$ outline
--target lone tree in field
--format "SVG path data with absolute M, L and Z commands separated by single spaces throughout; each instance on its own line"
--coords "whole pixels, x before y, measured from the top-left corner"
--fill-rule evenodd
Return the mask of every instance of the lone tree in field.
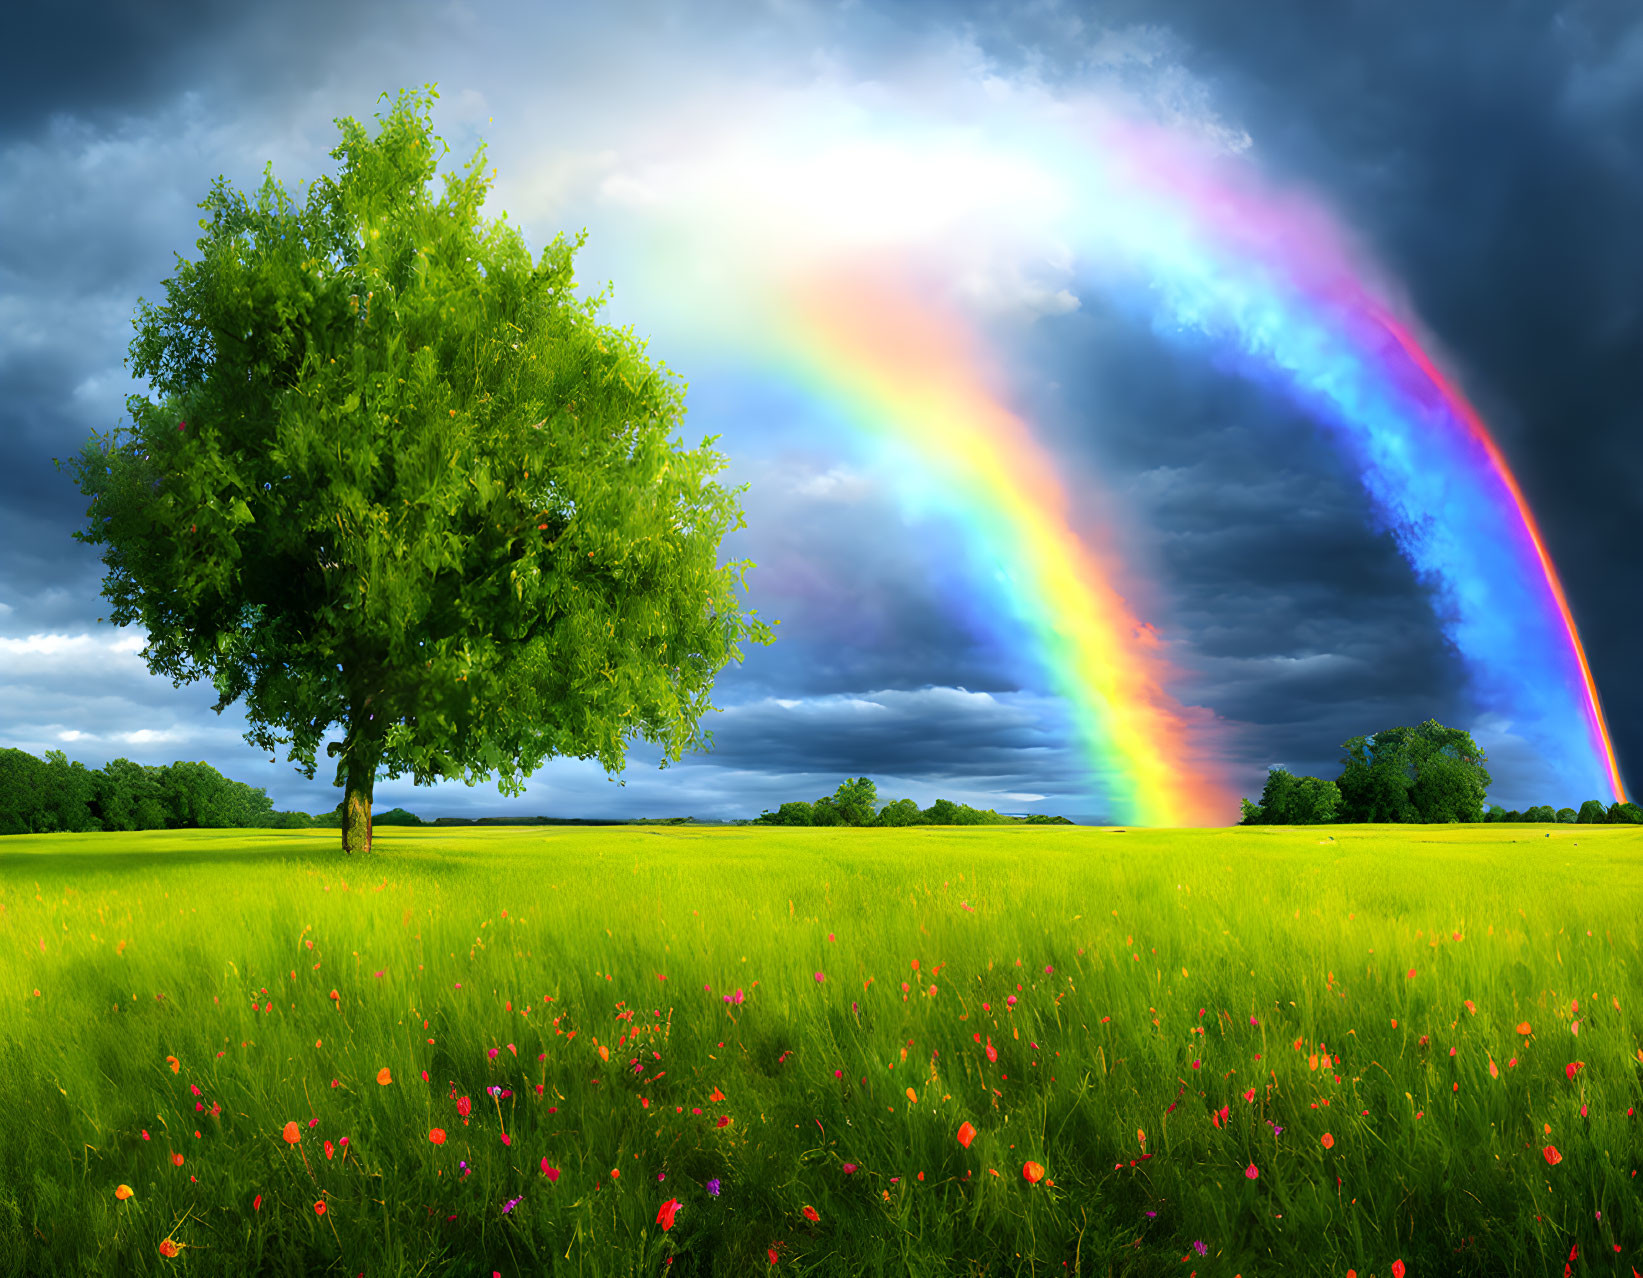
M 609 774 L 621 771 L 630 739 L 663 744 L 667 762 L 712 741 L 699 727 L 717 672 L 741 655 L 739 640 L 769 644 L 772 631 L 737 602 L 749 562 L 715 563 L 723 535 L 744 526 L 736 495 L 712 481 L 726 460 L 703 445 L 686 452 L 672 435 L 684 414 L 683 390 L 631 334 L 594 321 L 605 297 L 576 301 L 571 247 L 557 237 L 534 266 L 517 229 L 477 221 L 486 192 L 482 143 L 464 179 L 451 175 L 437 205 L 425 191 L 438 163 L 421 95 L 404 94 L 374 140 L 355 119 L 340 120 L 340 180 L 319 179 L 299 212 L 267 168 L 255 209 L 219 177 L 207 199 L 200 262 L 179 261 L 165 307 L 140 306 L 128 362 L 163 400 L 129 397 L 130 441 L 95 436 L 71 463 L 90 505 L 82 543 L 102 544 L 115 623 L 145 625 L 150 672 L 214 682 L 218 712 L 244 696 L 254 745 L 288 754 L 312 780 L 317 746 L 332 723 L 342 725 L 335 784 L 345 787 L 344 851 L 370 851 L 373 780 L 411 772 L 417 785 L 460 776 L 471 786 L 497 770 L 507 796 L 548 757 L 596 758 Z

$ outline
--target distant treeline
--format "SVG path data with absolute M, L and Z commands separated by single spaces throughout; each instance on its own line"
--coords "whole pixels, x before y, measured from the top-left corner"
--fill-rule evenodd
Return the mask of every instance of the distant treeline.
M 1631 802 L 1606 804 L 1596 798 L 1584 801 L 1579 809 L 1538 806 L 1522 812 L 1484 804 L 1491 779 L 1483 764 L 1487 758 L 1468 734 L 1428 720 L 1417 728 L 1399 727 L 1344 742 L 1343 773 L 1335 780 L 1296 776 L 1280 766 L 1270 769 L 1259 803 L 1243 799 L 1241 824 L 1536 822 L 1643 824 L 1643 809 Z
M 765 810 L 752 824 L 799 826 L 852 826 L 893 827 L 932 825 L 1074 824 L 1065 817 L 1036 814 L 1021 818 L 1004 815 L 992 810 L 981 810 L 940 798 L 922 811 L 912 799 L 893 800 L 878 808 L 876 784 L 866 777 L 845 780 L 831 796 L 823 796 L 814 802 L 796 801 L 783 803 L 775 812 Z
M 168 765 L 142 765 L 121 757 L 96 770 L 68 760 L 62 751 L 49 751 L 43 761 L 19 749 L 0 749 L 0 835 L 13 834 L 195 828 L 308 828 L 315 820 L 298 812 L 276 812 L 265 791 L 224 777 L 207 763 L 178 761 Z
M 321 813 L 275 811 L 266 791 L 228 779 L 204 762 L 175 762 L 169 765 L 142 765 L 121 757 L 97 770 L 67 759 L 62 751 L 50 751 L 43 760 L 17 749 L 0 749 L 0 835 L 197 828 L 340 829 L 343 806 Z M 634 824 L 691 825 L 693 817 L 676 817 L 642 821 L 538 817 L 441 817 L 428 822 L 400 807 L 373 814 L 372 826 L 505 826 L 524 825 L 579 826 Z

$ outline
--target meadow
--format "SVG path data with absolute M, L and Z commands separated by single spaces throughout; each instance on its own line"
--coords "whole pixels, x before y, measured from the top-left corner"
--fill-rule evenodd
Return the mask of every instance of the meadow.
M 1119 831 L 1091 828 L 378 828 L 371 858 L 342 856 L 336 831 L 182 831 L 0 839 L 0 1272 L 8 1274 L 668 1275 L 743 1274 L 1354 1276 L 1625 1274 L 1643 1264 L 1640 967 L 1643 829 L 1495 825 Z

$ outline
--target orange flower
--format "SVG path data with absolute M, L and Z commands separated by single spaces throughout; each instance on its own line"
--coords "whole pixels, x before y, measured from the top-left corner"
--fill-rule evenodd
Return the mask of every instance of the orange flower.
M 809 1205 L 805 1205 L 802 1209 L 802 1214 L 809 1220 L 814 1223 L 819 1221 L 819 1214 L 815 1208 Z
M 378 1071 L 376 1077 L 376 1081 L 381 1085 L 385 1086 L 391 1084 L 392 1079 L 389 1067 L 385 1066 Z
M 1548 1145 L 1543 1149 L 1543 1154 L 1548 1164 L 1554 1166 L 1562 1161 L 1562 1155 L 1556 1150 L 1554 1146 Z
M 166 1061 L 171 1067 L 174 1074 L 180 1072 L 180 1064 L 177 1058 L 173 1056 L 166 1056 Z
M 721 1090 L 716 1087 L 713 1093 L 707 1099 L 711 1102 L 719 1102 L 724 1101 L 725 1097 Z
M 429 1136 L 430 1142 L 439 1145 L 444 1144 L 446 1139 L 446 1132 L 442 1129 L 434 1128 L 430 1130 Z
M 1045 1170 L 1038 1162 L 1028 1161 L 1023 1164 L 1023 1176 L 1030 1183 L 1037 1184 L 1044 1176 Z
M 132 1197 L 134 1192 L 127 1184 L 120 1184 L 114 1192 L 117 1199 L 123 1201 Z
M 173 1152 L 171 1157 L 173 1164 L 180 1167 L 184 1164 L 184 1156 L 180 1153 Z
M 294 1121 L 290 1121 L 284 1126 L 283 1133 L 283 1138 L 289 1144 L 294 1145 L 299 1142 L 301 1137 L 298 1123 Z
M 905 1094 L 910 1102 L 916 1104 L 918 1099 L 915 1091 L 912 1087 L 908 1087 L 905 1092 Z
M 957 1131 L 957 1138 L 962 1147 L 969 1148 L 978 1131 L 966 1120 Z
M 170 1239 L 167 1238 L 162 1240 L 159 1246 L 159 1250 L 162 1256 L 169 1258 L 175 1257 L 179 1253 L 180 1247 Z
M 1330 1133 L 1326 1132 L 1321 1136 L 1321 1142 L 1324 1148 L 1328 1149 L 1333 1147 L 1334 1139 Z
M 317 1215 L 324 1215 L 326 1211 L 326 1204 L 322 1201 L 317 1201 L 314 1205 L 314 1210 Z
M 1527 1035 L 1531 1033 L 1531 1028 L 1529 1022 L 1522 1022 L 1516 1028 L 1516 1032 L 1520 1034 Z

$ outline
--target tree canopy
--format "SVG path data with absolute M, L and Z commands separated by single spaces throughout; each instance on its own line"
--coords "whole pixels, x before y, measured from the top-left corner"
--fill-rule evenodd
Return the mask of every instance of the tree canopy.
M 243 697 L 253 745 L 287 755 L 312 780 L 318 744 L 332 724 L 343 725 L 334 784 L 346 787 L 342 847 L 369 851 L 373 779 L 410 773 L 418 785 L 459 776 L 471 786 L 496 771 L 506 796 L 550 756 L 592 759 L 618 773 L 634 738 L 663 746 L 665 764 L 712 741 L 700 726 L 717 672 L 773 632 L 738 600 L 750 562 L 716 563 L 721 538 L 743 525 L 737 495 L 713 481 L 725 463 L 708 438 L 688 452 L 677 440 L 685 390 L 631 333 L 595 322 L 604 297 L 576 301 L 572 246 L 557 237 L 534 265 L 517 229 L 477 218 L 488 188 L 479 148 L 464 179 L 451 174 L 437 203 L 425 191 L 439 161 L 421 96 L 403 93 L 375 139 L 354 119 L 339 120 L 341 175 L 315 181 L 299 210 L 267 168 L 255 207 L 218 177 L 205 201 L 200 261 L 179 261 L 163 307 L 140 301 L 128 363 L 160 398 L 129 397 L 130 439 L 95 436 L 70 463 L 90 506 L 82 542 L 103 546 L 113 622 L 144 625 L 148 669 L 180 683 L 209 677 L 221 710 Z

